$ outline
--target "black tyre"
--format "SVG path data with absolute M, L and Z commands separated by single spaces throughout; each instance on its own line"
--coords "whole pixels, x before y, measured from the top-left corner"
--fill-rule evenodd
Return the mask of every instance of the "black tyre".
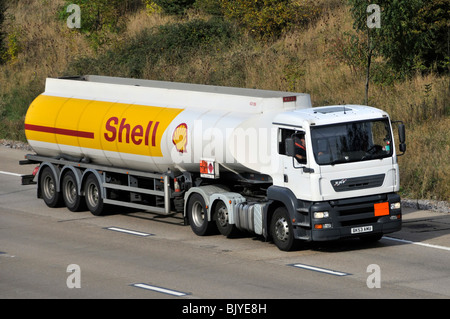
M 206 205 L 202 196 L 198 194 L 193 194 L 190 198 L 187 207 L 187 215 L 191 228 L 196 235 L 200 236 L 204 236 L 210 234 L 213 229 L 214 224 L 209 222 L 207 218 L 207 210 Z
M 270 230 L 272 238 L 274 243 L 280 250 L 285 251 L 291 251 L 297 247 L 298 241 L 294 238 L 294 234 L 293 229 L 287 210 L 283 207 L 278 207 L 275 211 L 272 217 L 270 225 Z
M 104 205 L 99 182 L 95 175 L 91 174 L 87 178 L 84 189 L 85 191 L 85 197 L 86 205 L 89 210 L 93 215 L 98 216 L 102 215 L 104 211 Z
M 83 197 L 78 194 L 78 184 L 74 174 L 71 170 L 64 175 L 62 182 L 62 194 L 66 207 L 71 211 L 76 212 L 82 210 L 85 206 L 85 202 Z
M 217 228 L 221 234 L 227 237 L 233 237 L 238 231 L 235 225 L 231 224 L 229 224 L 229 213 L 227 208 L 224 202 L 220 201 L 215 205 L 214 210 L 213 220 L 215 220 Z
M 53 208 L 58 207 L 62 205 L 62 198 L 61 193 L 57 191 L 57 180 L 50 167 L 46 167 L 40 172 L 39 176 L 40 192 L 43 199 L 47 206 Z

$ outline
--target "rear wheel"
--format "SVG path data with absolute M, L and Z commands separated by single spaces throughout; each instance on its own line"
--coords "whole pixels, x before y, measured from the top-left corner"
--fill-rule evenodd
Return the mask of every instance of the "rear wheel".
M 74 212 L 82 210 L 84 202 L 84 198 L 78 194 L 78 184 L 74 174 L 72 171 L 70 171 L 64 175 L 62 182 L 62 194 L 65 204 L 69 210 Z
M 191 228 L 196 235 L 202 236 L 207 235 L 211 232 L 213 228 L 213 223 L 208 222 L 207 214 L 207 210 L 205 202 L 203 198 L 200 194 L 193 194 L 190 198 L 187 207 L 187 215 Z
M 39 177 L 40 189 L 41 195 L 43 199 L 47 206 L 52 208 L 56 207 L 61 206 L 62 200 L 61 193 L 57 191 L 57 183 L 56 178 L 51 168 L 47 166 L 40 172 Z
M 221 234 L 227 237 L 231 237 L 238 232 L 234 224 L 229 224 L 229 213 L 227 207 L 223 201 L 219 201 L 215 206 L 213 218 L 215 220 L 217 228 Z
M 294 237 L 293 228 L 290 222 L 289 216 L 287 211 L 285 207 L 280 207 L 275 210 L 271 222 L 270 229 L 274 244 L 282 251 L 289 251 L 295 249 L 297 245 L 298 241 Z
M 88 176 L 85 185 L 85 198 L 87 207 L 92 214 L 96 216 L 102 215 L 104 208 L 103 197 L 102 199 L 100 184 L 98 180 L 95 175 L 92 174 Z

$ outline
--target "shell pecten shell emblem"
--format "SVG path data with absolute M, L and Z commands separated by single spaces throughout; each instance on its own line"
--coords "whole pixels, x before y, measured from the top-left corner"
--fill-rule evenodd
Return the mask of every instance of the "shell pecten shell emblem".
M 188 128 L 185 123 L 181 123 L 183 124 L 178 125 L 175 129 L 172 136 L 172 141 L 176 148 L 178 152 L 182 153 L 186 153 L 187 139 Z

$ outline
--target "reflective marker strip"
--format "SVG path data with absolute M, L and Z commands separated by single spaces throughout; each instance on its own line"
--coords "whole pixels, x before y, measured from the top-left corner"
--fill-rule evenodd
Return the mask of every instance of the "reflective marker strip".
M 301 264 L 292 264 L 291 266 L 303 269 L 311 270 L 319 272 L 333 275 L 338 276 L 345 276 L 350 275 L 352 274 L 326 269 L 317 267 Z
M 18 177 L 22 177 L 22 174 L 12 173 L 10 172 L 0 171 L 0 174 L 9 175 Z
M 116 227 L 107 227 L 106 229 L 119 232 L 130 234 L 143 237 L 152 236 L 153 234 L 146 233 L 134 231 L 133 230 L 129 230 Z
M 189 293 L 186 293 L 169 289 L 164 288 L 146 284 L 142 283 L 137 283 L 139 284 L 132 284 L 131 286 L 154 291 L 179 297 L 187 295 L 189 295 Z
M 425 243 L 415 242 L 407 240 L 399 239 L 391 237 L 383 236 L 383 239 L 391 240 L 400 242 L 408 244 L 412 244 L 426 247 L 433 248 L 450 251 L 450 247 L 448 247 L 437 245 L 429 244 Z

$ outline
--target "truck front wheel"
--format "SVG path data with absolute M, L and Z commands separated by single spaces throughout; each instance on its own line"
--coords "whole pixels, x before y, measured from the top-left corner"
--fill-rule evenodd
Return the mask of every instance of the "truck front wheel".
M 205 202 L 203 198 L 200 194 L 193 194 L 190 198 L 188 202 L 187 209 L 187 215 L 191 228 L 196 235 L 201 236 L 207 235 L 211 232 L 212 228 L 212 223 L 209 222 L 207 216 L 207 210 Z
M 289 216 L 287 211 L 285 207 L 278 207 L 275 211 L 271 220 L 270 226 L 270 230 L 274 243 L 280 250 L 284 251 L 288 251 L 292 250 L 296 247 L 297 241 L 294 237 L 293 228 L 290 222 Z

